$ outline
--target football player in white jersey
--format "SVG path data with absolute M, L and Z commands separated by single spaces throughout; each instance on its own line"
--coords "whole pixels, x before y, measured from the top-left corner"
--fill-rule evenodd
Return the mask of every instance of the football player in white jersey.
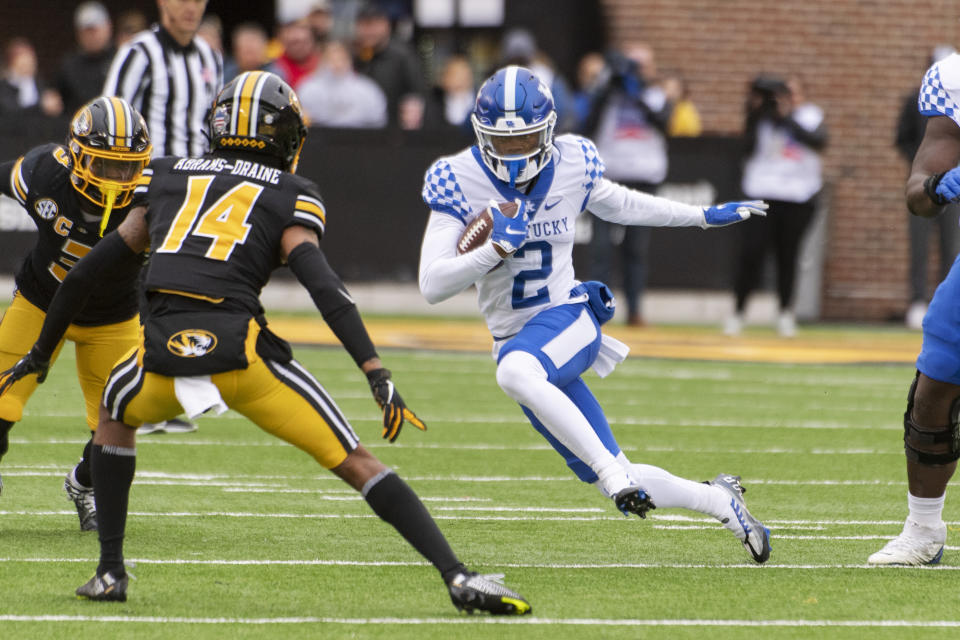
M 903 436 L 908 480 L 908 514 L 902 533 L 868 558 L 870 565 L 923 565 L 940 563 L 948 530 L 942 518 L 946 487 L 955 471 L 960 453 L 960 319 L 956 311 L 960 305 L 960 264 L 959 257 L 937 290 L 922 321 L 923 341 L 916 365 L 917 373 L 908 393 Z M 919 112 L 928 118 L 925 133 L 914 159 L 906 187 L 907 206 L 915 216 L 934 217 L 942 212 L 946 204 L 960 201 L 960 55 L 953 54 L 933 64 L 924 76 L 918 100 Z
M 614 315 L 612 292 L 603 283 L 576 281 L 572 260 L 575 220 L 586 208 L 604 220 L 626 225 L 717 227 L 765 214 L 765 202 L 732 202 L 705 209 L 634 191 L 603 177 L 604 165 L 592 141 L 573 135 L 553 136 L 557 116 L 549 89 L 527 67 L 509 66 L 497 71 L 480 88 L 472 118 L 477 144 L 454 155 L 438 159 L 427 171 L 422 194 L 431 211 L 421 250 L 419 286 L 429 303 L 438 303 L 476 284 L 479 306 L 494 340 L 498 383 L 581 480 L 596 485 L 625 514 L 644 516 L 649 509 L 680 507 L 717 517 L 744 545 L 758 564 L 767 561 L 770 551 L 769 530 L 746 510 L 738 477 L 721 473 L 710 483 L 690 482 L 655 466 L 631 463 L 621 451 L 599 404 L 580 376 L 591 366 L 603 377 L 626 356 L 627 346 L 601 333 L 600 326 Z M 490 206 L 494 226 L 486 243 L 459 256 L 455 247 L 465 226 Z M 514 217 L 506 217 L 493 203 L 515 201 L 520 208 Z

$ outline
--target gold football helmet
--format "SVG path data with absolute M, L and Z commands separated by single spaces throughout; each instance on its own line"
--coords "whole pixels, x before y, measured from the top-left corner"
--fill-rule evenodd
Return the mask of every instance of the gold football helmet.
M 101 235 L 106 227 L 111 209 L 130 205 L 136 185 L 150 159 L 152 147 L 143 117 L 125 99 L 102 95 L 80 108 L 71 121 L 67 145 L 72 160 L 71 177 L 73 187 L 88 200 L 103 209 Z

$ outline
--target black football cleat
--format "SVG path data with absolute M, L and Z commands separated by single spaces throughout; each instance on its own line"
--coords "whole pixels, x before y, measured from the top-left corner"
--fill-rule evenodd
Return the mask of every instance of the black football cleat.
M 657 508 L 645 491 L 635 486 L 624 488 L 614 496 L 614 501 L 617 507 L 626 517 L 632 513 L 637 515 L 641 518 L 645 518 L 647 511 Z
M 75 593 L 78 597 L 96 601 L 115 601 L 126 602 L 126 592 L 128 581 L 128 576 L 115 577 L 114 572 L 108 571 L 102 575 L 96 574 L 85 584 L 77 588 Z
M 448 585 L 451 600 L 457 609 L 471 614 L 475 611 L 486 611 L 493 615 L 523 615 L 532 612 L 531 605 L 519 594 L 503 585 L 502 580 L 503 574 L 489 574 L 483 575 L 470 572 L 458 574 Z

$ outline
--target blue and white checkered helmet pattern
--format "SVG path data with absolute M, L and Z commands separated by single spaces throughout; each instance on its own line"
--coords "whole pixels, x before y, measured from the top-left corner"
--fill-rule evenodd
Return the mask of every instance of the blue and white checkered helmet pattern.
M 944 115 L 952 119 L 960 125 L 960 108 L 951 93 L 945 89 L 941 73 L 941 61 L 930 67 L 923 79 L 918 99 L 918 107 L 921 114 L 928 116 Z
M 471 120 L 484 163 L 499 179 L 513 186 L 527 182 L 537 175 L 550 160 L 553 144 L 553 137 L 557 116 L 551 90 L 528 68 L 511 65 L 499 70 L 484 83 L 479 90 Z M 519 152 L 511 143 L 502 148 L 509 140 L 532 135 L 530 147 Z

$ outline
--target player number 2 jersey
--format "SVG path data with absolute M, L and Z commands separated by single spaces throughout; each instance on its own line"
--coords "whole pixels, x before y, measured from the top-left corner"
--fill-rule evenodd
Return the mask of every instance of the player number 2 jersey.
M 576 218 L 586 207 L 592 191 L 603 175 L 604 167 L 591 140 L 571 135 L 563 135 L 555 138 L 553 160 L 539 174 L 529 193 L 523 193 L 498 180 L 483 163 L 476 146 L 470 147 L 453 156 L 438 159 L 426 172 L 422 196 L 431 210 L 452 216 L 467 224 L 489 205 L 490 200 L 502 202 L 520 198 L 526 201 L 529 218 L 527 241 L 515 254 L 476 282 L 479 307 L 493 336 L 499 338 L 510 337 L 540 310 L 569 302 L 571 289 L 576 285 L 572 256 Z

